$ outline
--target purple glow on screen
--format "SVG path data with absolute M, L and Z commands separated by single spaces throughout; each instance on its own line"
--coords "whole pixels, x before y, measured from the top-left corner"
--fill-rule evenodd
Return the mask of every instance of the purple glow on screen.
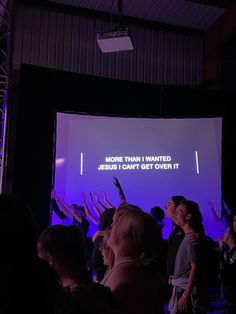
M 221 203 L 221 152 L 222 118 L 162 119 L 158 118 L 128 118 L 93 116 L 73 114 L 57 113 L 55 176 L 55 189 L 69 203 L 83 204 L 82 192 L 86 193 L 88 203 L 92 210 L 89 197 L 89 192 L 96 192 L 101 197 L 102 190 L 106 192 L 108 199 L 117 207 L 119 200 L 117 190 L 113 183 L 113 177 L 116 176 L 120 180 L 128 201 L 141 207 L 148 213 L 153 206 L 158 205 L 163 208 L 172 195 L 182 195 L 199 203 L 203 216 L 206 233 L 214 239 L 217 239 L 220 233 L 220 227 L 216 222 L 214 214 L 208 207 L 208 201 L 213 202 L 218 215 L 220 215 Z M 166 217 L 163 235 L 166 239 L 171 231 L 171 221 Z M 89 235 L 93 234 L 97 228 L 91 221 Z M 51 224 L 60 222 L 54 214 Z

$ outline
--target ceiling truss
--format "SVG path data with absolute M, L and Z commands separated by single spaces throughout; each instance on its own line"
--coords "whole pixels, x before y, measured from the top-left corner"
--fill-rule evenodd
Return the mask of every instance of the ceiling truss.
M 4 142 L 6 127 L 6 114 L 8 98 L 9 74 L 9 51 L 8 46 L 9 48 L 10 24 L 10 16 L 8 8 L 8 0 L 0 0 L 0 190 L 2 187 L 2 183 L 4 156 Z

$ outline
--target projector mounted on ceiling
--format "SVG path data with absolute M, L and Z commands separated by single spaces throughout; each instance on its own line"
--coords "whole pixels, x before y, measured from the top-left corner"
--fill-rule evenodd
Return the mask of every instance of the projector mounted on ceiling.
M 100 33 L 102 34 L 97 34 L 97 42 L 100 48 L 103 53 L 116 52 L 121 51 L 132 50 L 134 49 L 133 44 L 131 38 L 129 34 L 128 28 L 122 14 L 122 0 L 118 0 L 118 9 L 119 13 L 120 23 L 116 28 L 116 29 L 111 31 Z
M 133 50 L 134 48 L 130 37 L 127 29 L 125 30 L 120 30 L 108 32 L 100 34 L 97 34 L 97 41 L 100 48 L 103 53 L 115 52 L 129 50 Z

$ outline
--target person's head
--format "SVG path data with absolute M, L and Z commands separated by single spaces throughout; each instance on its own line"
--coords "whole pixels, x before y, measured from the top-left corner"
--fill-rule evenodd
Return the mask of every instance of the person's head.
M 151 208 L 150 213 L 152 215 L 156 222 L 159 222 L 163 220 L 165 216 L 164 210 L 160 207 L 159 206 L 155 206 Z
M 114 214 L 113 217 L 113 223 L 119 222 L 118 221 L 123 214 L 129 211 L 137 210 L 142 211 L 142 210 L 139 206 L 131 204 L 126 202 L 127 203 L 124 203 L 120 204 L 118 208 L 116 209 Z
M 185 199 L 185 197 L 181 195 L 175 195 L 170 198 L 165 206 L 166 212 L 166 216 L 171 219 L 174 220 L 175 218 L 175 211 L 177 207 L 183 199 L 184 201 Z
M 236 233 L 234 229 L 233 225 L 232 225 L 228 227 L 225 232 L 223 238 L 223 242 L 229 246 L 231 248 L 235 246 L 236 244 Z
M 195 202 L 191 200 L 183 200 L 177 207 L 175 211 L 175 223 L 180 226 L 183 227 L 187 224 L 195 230 L 201 233 L 203 232 L 202 217 L 202 215 L 200 211 L 198 203 Z
M 88 281 L 88 276 L 85 249 L 84 244 L 84 239 L 82 233 L 74 226 L 54 225 L 44 230 L 39 237 L 37 245 L 38 249 L 38 255 L 40 258 L 45 260 L 56 270 L 60 277 L 67 277 L 72 278 L 76 280 Z
M 107 229 L 104 234 L 103 238 L 99 246 L 99 248 L 103 257 L 103 262 L 105 266 L 112 267 L 114 264 L 114 254 L 111 248 L 108 244 L 107 242 L 109 237 L 110 237 L 111 229 Z
M 2 289 L 1 288 L 0 303 L 1 313 L 18 313 L 18 312 L 39 314 L 40 313 L 49 313 L 54 314 L 60 310 L 63 302 L 61 290 L 61 286 L 58 281 L 58 278 L 52 268 L 47 265 L 38 258 L 35 233 L 35 227 L 31 208 L 19 197 L 7 195 L 0 195 L 0 219 L 1 223 L 0 232 L 0 274 Z
M 74 203 L 70 205 L 72 206 L 71 207 L 72 211 L 76 211 L 80 216 L 84 218 L 86 217 L 86 213 L 84 207 L 82 206 L 80 206 Z
M 117 256 L 140 258 L 141 256 L 150 257 L 154 255 L 159 244 L 159 235 L 156 223 L 152 216 L 140 210 L 135 210 L 127 211 L 120 216 L 118 221 L 114 223 L 111 230 L 111 234 L 108 240 L 108 244 L 112 249 L 116 257 Z
M 3 256 L 0 257 L 0 259 L 4 258 L 4 259 L 8 258 L 12 261 L 15 260 L 28 261 L 37 256 L 36 246 L 35 231 L 31 208 L 21 199 L 19 197 L 7 195 L 0 195 L 0 219 L 1 223 L 0 234 L 0 242 L 1 252 L 4 252 Z
M 113 217 L 116 209 L 114 208 L 108 208 L 110 209 L 106 210 L 103 212 L 102 213 L 100 217 L 100 225 L 99 223 L 100 230 L 105 230 L 111 226 L 113 222 Z

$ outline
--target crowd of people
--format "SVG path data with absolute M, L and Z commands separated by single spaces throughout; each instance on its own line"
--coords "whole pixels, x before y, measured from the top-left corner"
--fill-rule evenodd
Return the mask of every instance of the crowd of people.
M 111 313 L 122 314 L 163 314 L 167 303 L 169 313 L 202 314 L 209 312 L 211 308 L 211 301 L 208 289 L 211 283 L 209 279 L 212 269 L 223 286 L 224 297 L 227 302 L 227 314 L 236 313 L 236 216 L 232 213 L 224 228 L 224 235 L 219 238 L 219 244 L 212 241 L 205 233 L 201 211 L 197 203 L 180 195 L 173 196 L 168 200 L 164 210 L 158 206 L 153 207 L 148 214 L 138 206 L 128 202 L 119 180 L 114 177 L 114 184 L 118 190 L 119 204 L 117 208 L 107 199 L 106 193 L 102 193 L 102 200 L 95 194 L 89 193 L 94 215 L 89 207 L 85 194 L 83 194 L 83 206 L 68 203 L 53 190 L 52 195 L 52 208 L 61 220 L 61 224 L 50 226 L 41 232 L 38 238 L 35 237 L 35 228 L 31 210 L 23 200 L 12 196 L 0 195 L 0 216 L 3 222 L 11 221 L 10 225 L 4 223 L 1 229 L 1 268 L 4 291 L 0 296 L 0 313 L 11 314 L 22 312 L 26 313 L 75 314 Z M 162 234 L 164 215 L 172 220 L 173 229 L 167 241 L 167 253 L 163 255 L 163 243 Z M 91 222 L 97 225 L 97 232 L 92 236 L 93 246 L 92 253 L 88 255 L 86 239 Z M 212 263 L 216 262 L 219 267 L 214 268 Z M 211 254 L 215 254 L 214 261 Z

